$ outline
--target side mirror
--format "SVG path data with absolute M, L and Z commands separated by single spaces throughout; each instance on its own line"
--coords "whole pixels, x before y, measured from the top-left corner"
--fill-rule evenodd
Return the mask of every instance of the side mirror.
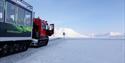
M 53 33 L 54 35 L 54 24 L 50 24 L 49 27 L 48 35 L 51 36 Z
M 54 24 L 50 24 L 49 29 L 50 30 L 54 30 Z

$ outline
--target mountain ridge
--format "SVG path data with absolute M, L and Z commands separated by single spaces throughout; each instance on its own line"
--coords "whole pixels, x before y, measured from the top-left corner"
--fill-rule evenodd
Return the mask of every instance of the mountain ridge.
M 68 38 L 125 38 L 125 33 L 115 32 L 111 32 L 98 34 L 92 33 L 88 35 L 89 34 L 83 34 L 85 33 L 81 34 L 74 30 L 70 28 L 55 28 L 55 32 L 53 36 L 54 37 L 64 37 L 63 34 L 64 33 L 65 33 L 65 37 Z

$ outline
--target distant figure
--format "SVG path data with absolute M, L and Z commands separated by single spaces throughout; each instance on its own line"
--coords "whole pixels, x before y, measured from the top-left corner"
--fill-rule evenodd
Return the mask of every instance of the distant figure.
M 66 34 L 64 31 L 63 34 L 64 39 Z

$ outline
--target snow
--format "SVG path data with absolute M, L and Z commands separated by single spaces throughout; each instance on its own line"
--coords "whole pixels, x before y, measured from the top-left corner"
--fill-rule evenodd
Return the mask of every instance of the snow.
M 122 33 L 116 32 L 110 32 L 110 35 L 113 36 L 117 36 L 122 35 Z
M 63 33 L 64 31 L 66 35 L 64 36 L 67 38 L 88 38 L 88 36 L 86 35 L 81 34 L 78 32 L 70 28 L 55 28 L 54 38 L 55 37 L 63 37 Z
M 59 28 L 55 28 L 54 35 L 51 37 L 62 37 L 60 38 L 64 37 L 63 34 L 64 31 L 66 35 L 64 36 L 67 38 L 103 38 L 110 39 L 108 38 L 113 39 L 125 39 L 125 33 L 115 32 L 101 33 L 97 34 L 99 33 L 91 33 L 87 34 L 83 33 L 82 34 L 78 32 L 77 31 L 70 28 L 65 28 L 57 27 Z
M 125 63 L 124 58 L 125 60 L 125 40 L 110 40 L 106 39 L 108 40 L 96 39 L 68 39 L 64 38 L 66 39 L 60 39 L 52 41 L 49 42 L 48 46 L 43 47 L 39 48 L 31 48 L 27 51 L 22 53 L 20 53 L 6 57 L 0 59 L 0 63 Z
M 107 33 L 97 34 L 94 34 L 94 38 L 101 38 L 114 39 L 125 39 L 125 34 L 124 33 L 116 32 L 111 32 Z

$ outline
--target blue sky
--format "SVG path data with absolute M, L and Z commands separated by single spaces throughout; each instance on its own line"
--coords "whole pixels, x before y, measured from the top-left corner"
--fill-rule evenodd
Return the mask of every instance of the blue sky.
M 71 28 L 81 33 L 92 33 L 90 32 L 99 33 L 116 32 L 125 32 L 124 25 L 125 27 L 124 17 L 125 19 L 124 12 L 124 5 L 125 1 L 123 0 L 24 0 L 26 1 L 34 7 L 35 17 L 39 16 L 43 19 L 47 20 L 49 23 L 53 23 L 58 27 L 66 27 Z

